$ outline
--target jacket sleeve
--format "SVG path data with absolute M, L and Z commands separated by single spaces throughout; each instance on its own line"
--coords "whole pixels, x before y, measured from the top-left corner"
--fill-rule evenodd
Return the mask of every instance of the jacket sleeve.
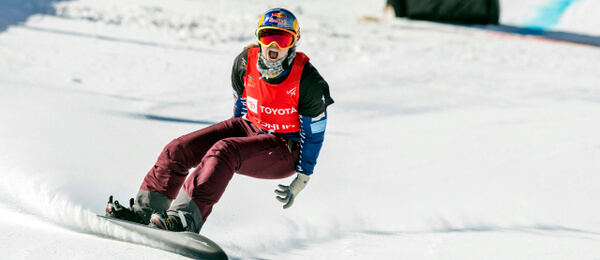
M 323 144 L 327 120 L 327 113 L 325 110 L 322 114 L 316 117 L 308 117 L 300 115 L 300 125 L 301 129 L 300 134 L 300 159 L 296 171 L 308 175 L 312 175 L 314 169 Z
M 234 106 L 233 117 L 240 117 L 244 116 L 247 112 L 246 99 L 241 95 L 235 92 L 233 93 L 234 97 Z
M 300 118 L 300 160 L 296 170 L 300 173 L 311 175 L 314 169 L 323 144 L 327 122 L 327 113 L 326 108 L 334 102 L 329 93 L 329 87 L 327 83 L 310 63 L 307 63 L 303 70 L 300 85 L 299 110 Z
M 233 90 L 234 103 L 233 116 L 238 117 L 245 115 L 247 112 L 246 101 L 243 97 L 244 87 L 244 81 L 243 79 L 246 73 L 247 67 L 247 62 L 248 50 L 245 50 L 237 56 L 233 64 L 231 77 Z

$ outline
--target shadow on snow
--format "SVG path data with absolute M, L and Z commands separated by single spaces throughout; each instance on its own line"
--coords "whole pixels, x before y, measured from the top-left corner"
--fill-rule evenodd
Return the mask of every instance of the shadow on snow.
M 130 118 L 148 120 L 155 121 L 159 121 L 173 123 L 180 123 L 195 124 L 212 125 L 218 122 L 211 121 L 199 120 L 182 118 L 166 116 L 162 116 L 153 114 L 141 113 L 118 112 L 110 112 L 113 114 Z

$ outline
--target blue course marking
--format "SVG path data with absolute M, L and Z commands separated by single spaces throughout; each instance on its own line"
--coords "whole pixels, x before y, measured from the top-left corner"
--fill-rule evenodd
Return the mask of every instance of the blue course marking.
M 552 27 L 558 23 L 561 16 L 568 8 L 571 5 L 580 0 L 550 0 L 547 5 L 544 6 L 539 9 L 536 17 L 524 25 L 525 28 L 546 31 L 550 30 Z

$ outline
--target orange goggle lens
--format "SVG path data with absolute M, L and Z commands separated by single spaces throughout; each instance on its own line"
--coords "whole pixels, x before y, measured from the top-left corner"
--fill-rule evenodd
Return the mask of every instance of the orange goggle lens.
M 257 39 L 259 43 L 267 47 L 276 42 L 278 46 L 283 49 L 291 48 L 294 44 L 295 40 L 295 35 L 290 32 L 286 30 L 270 28 L 262 28 L 257 31 Z

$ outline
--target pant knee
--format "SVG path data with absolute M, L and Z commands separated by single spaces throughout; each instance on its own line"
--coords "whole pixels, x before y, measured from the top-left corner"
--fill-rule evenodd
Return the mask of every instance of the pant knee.
M 227 139 L 223 139 L 215 143 L 208 152 L 206 157 L 212 157 L 218 159 L 216 160 L 222 163 L 225 162 L 229 164 L 234 170 L 237 169 L 239 164 L 238 160 L 238 153 L 233 142 Z
M 168 143 L 163 150 L 163 154 L 164 154 L 170 159 L 175 159 L 179 157 L 180 157 L 181 152 L 184 148 L 182 143 L 179 139 L 175 139 Z
M 186 149 L 183 143 L 178 139 L 173 139 L 170 143 L 166 145 L 162 152 L 160 161 L 161 161 L 169 166 L 167 167 L 178 172 L 184 172 L 188 170 L 193 166 L 187 165 L 188 158 L 186 158 L 185 149 Z

